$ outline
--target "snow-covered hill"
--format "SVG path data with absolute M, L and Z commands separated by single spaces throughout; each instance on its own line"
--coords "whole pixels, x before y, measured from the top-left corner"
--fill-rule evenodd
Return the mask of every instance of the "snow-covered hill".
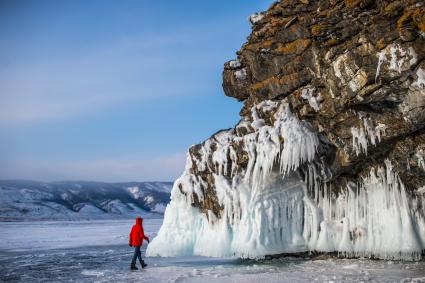
M 127 218 L 132 218 L 136 215 L 141 215 L 145 217 L 162 217 L 165 208 L 170 199 L 171 182 L 140 182 L 118 183 L 86 182 L 54 182 L 48 183 L 32 181 L 10 180 L 0 180 L 0 220 L 4 221 L 21 220 L 71 220 L 94 219 Z

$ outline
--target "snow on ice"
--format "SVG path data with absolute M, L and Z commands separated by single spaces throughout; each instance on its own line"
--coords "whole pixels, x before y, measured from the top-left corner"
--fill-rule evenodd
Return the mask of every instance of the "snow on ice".
M 127 246 L 128 232 L 135 221 L 102 220 L 104 221 L 28 222 L 21 223 L 0 222 L 0 260 L 1 264 L 0 277 L 4 282 L 76 282 L 80 283 L 139 282 L 149 283 L 176 282 L 282 282 L 362 282 L 423 282 L 425 278 L 425 262 L 378 261 L 365 259 L 344 259 L 312 260 L 308 257 L 302 258 L 289 257 L 270 260 L 243 260 L 235 258 L 187 257 L 183 258 L 179 257 L 171 258 L 152 257 L 144 259 L 150 266 L 142 271 L 132 272 L 128 271 L 133 249 Z M 150 236 L 155 236 L 163 219 L 146 219 L 144 223 L 146 233 Z M 143 255 L 145 245 L 142 245 Z

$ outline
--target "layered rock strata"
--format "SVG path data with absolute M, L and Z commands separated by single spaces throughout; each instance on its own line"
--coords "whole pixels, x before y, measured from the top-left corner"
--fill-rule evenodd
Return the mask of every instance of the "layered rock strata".
M 218 132 L 204 142 L 189 148 L 185 172 L 174 184 L 171 202 L 167 208 L 163 225 L 157 237 L 148 249 L 148 254 L 169 256 L 195 254 L 213 256 L 228 256 L 255 257 L 273 254 L 309 251 L 337 252 L 345 256 L 366 256 L 389 259 L 422 259 L 425 246 L 425 3 L 421 1 L 325 0 L 287 0 L 274 3 L 267 11 L 251 15 L 252 32 L 234 60 L 225 63 L 223 74 L 224 93 L 243 102 L 240 121 L 234 128 Z

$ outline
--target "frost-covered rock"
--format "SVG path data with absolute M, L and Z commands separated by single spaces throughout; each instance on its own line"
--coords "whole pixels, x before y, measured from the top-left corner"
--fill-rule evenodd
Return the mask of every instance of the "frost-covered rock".
M 319 111 L 320 109 L 320 103 L 321 99 L 320 95 L 318 96 L 314 96 L 314 91 L 315 89 L 311 87 L 307 87 L 302 90 L 302 92 L 301 97 L 305 99 L 309 102 L 309 104 L 315 111 Z
M 240 68 L 242 66 L 240 61 L 237 59 L 235 60 L 233 60 L 229 61 L 229 67 L 235 69 Z
M 249 20 L 253 25 L 257 23 L 263 19 L 264 18 L 264 14 L 262 13 L 255 13 L 249 16 Z
M 247 76 L 247 73 L 245 68 L 238 70 L 235 71 L 235 76 L 237 80 L 245 80 Z
M 234 128 L 218 132 L 204 142 L 189 148 L 185 172 L 174 184 L 171 203 L 167 206 L 163 226 L 147 250 L 147 254 L 165 256 L 188 255 L 259 257 L 272 254 L 315 251 L 320 252 L 336 252 L 343 256 L 417 260 L 423 257 L 425 246 L 425 167 L 423 151 L 425 147 L 425 89 L 423 85 L 425 49 L 424 37 L 425 9 L 420 1 L 278 1 L 266 12 L 255 15 L 251 35 L 238 53 L 239 66 L 233 61 L 224 64 L 223 88 L 226 95 L 242 101 L 241 120 Z

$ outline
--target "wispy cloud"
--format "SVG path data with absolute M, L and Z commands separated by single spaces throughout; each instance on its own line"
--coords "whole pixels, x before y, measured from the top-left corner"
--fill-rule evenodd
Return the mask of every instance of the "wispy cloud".
M 124 158 L 113 158 L 107 159 L 69 161 L 59 160 L 28 160 L 7 162 L 7 165 L 0 172 L 0 179 L 22 178 L 23 175 L 28 179 L 32 179 L 44 181 L 77 180 L 111 181 L 109 182 L 150 180 L 153 181 L 172 181 L 178 177 L 184 169 L 186 157 L 186 153 L 182 152 L 178 152 L 156 157 Z
M 212 56 L 205 56 L 204 51 L 190 45 L 194 39 L 202 41 L 208 39 L 200 30 L 189 33 L 182 32 L 168 35 L 154 36 L 143 38 L 131 38 L 123 39 L 110 45 L 101 45 L 88 53 L 72 54 L 58 58 L 41 58 L 28 62 L 19 61 L 6 65 L 0 65 L 0 125 L 18 125 L 22 123 L 67 119 L 82 115 L 105 110 L 117 103 L 163 96 L 190 95 L 202 92 L 206 80 L 212 80 L 205 75 L 211 66 L 208 62 Z

